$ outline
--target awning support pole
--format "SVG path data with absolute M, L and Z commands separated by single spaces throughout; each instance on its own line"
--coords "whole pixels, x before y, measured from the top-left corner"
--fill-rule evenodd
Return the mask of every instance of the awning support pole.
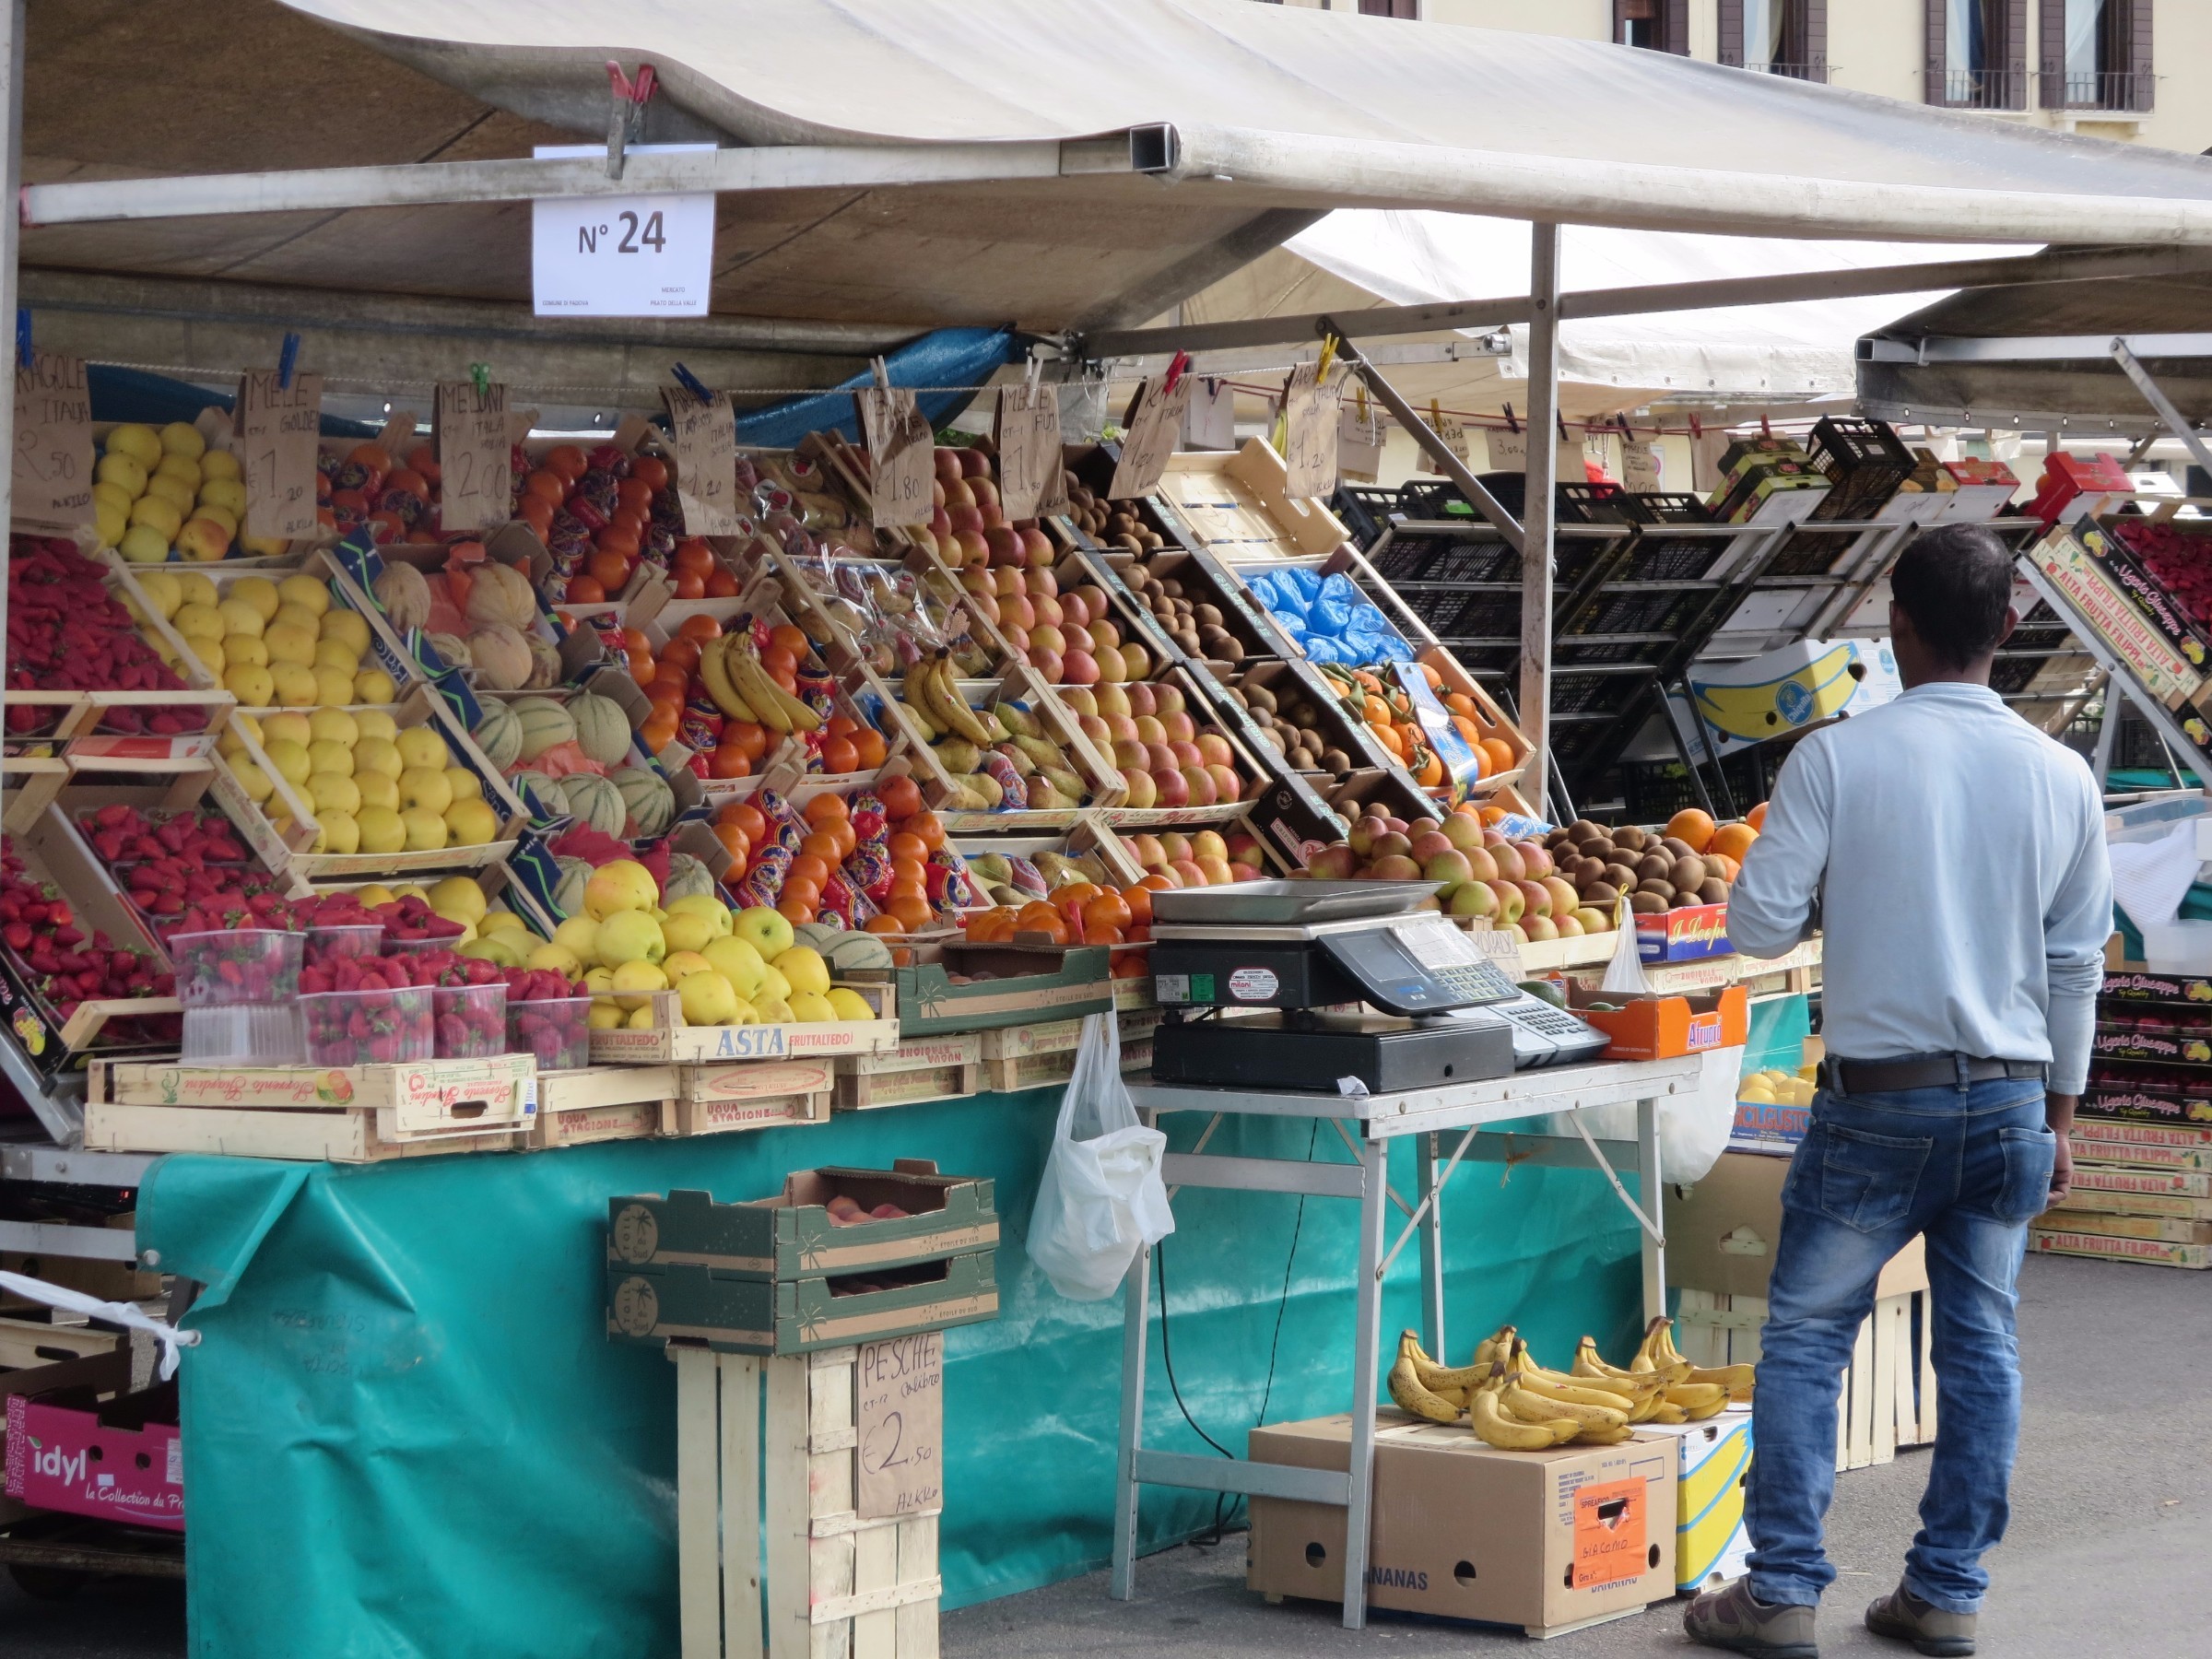
M 1533 806 L 1540 814 L 1546 812 L 1551 776 L 1548 724 L 1552 657 L 1553 568 L 1559 397 L 1558 324 L 1559 227 L 1554 222 L 1531 225 L 1532 253 L 1529 338 L 1529 406 L 1522 555 L 1521 650 L 1518 700 L 1522 729 L 1532 747 L 1526 776 L 1535 781 Z
M 1524 548 L 1524 526 L 1506 510 L 1406 400 L 1357 348 L 1332 317 L 1319 319 L 1318 333 L 1338 335 L 1337 358 L 1347 364 L 1433 462 L 1517 552 Z
M 6 39 L 0 39 L 0 189 L 10 210 L 0 212 L 0 323 L 10 339 L 18 338 L 19 220 L 11 206 L 18 199 L 21 164 L 24 80 L 25 0 L 0 0 L 0 29 L 6 29 Z M 13 457 L 15 449 L 13 397 L 0 407 L 0 457 Z M 0 465 L 0 530 L 12 524 L 12 469 Z M 0 580 L 0 640 L 5 640 L 7 618 L 6 583 Z M 5 780 L 0 778 L 0 808 L 5 806 Z M 25 1096 L 33 1104 L 41 1104 L 37 1094 Z
M 2212 475 L 2212 450 L 2146 370 L 2124 338 L 2113 339 L 2111 355 L 2153 408 L 2171 433 L 2183 443 L 2200 466 Z

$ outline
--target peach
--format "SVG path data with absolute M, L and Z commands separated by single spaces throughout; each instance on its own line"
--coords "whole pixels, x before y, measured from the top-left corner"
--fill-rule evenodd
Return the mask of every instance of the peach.
M 1058 599 L 1049 594 L 1040 594 L 1032 593 L 1027 599 L 1039 621 L 1059 626 L 1065 621 L 1065 610 Z
M 1111 750 L 1112 747 L 1112 735 L 1103 718 L 1094 714 L 1077 714 L 1077 724 L 1087 737 L 1103 749 Z
M 1158 836 L 1148 833 L 1141 833 L 1128 839 L 1126 844 L 1141 868 L 1149 869 L 1164 865 L 1168 861 L 1162 842 Z
M 1100 713 L 1111 716 L 1130 717 L 1141 712 L 1133 708 L 1128 690 L 1117 684 L 1101 685 L 1096 692 Z
M 1194 741 L 1171 740 L 1167 746 L 1179 766 L 1185 769 L 1193 767 L 1204 767 L 1207 762 Z
M 1235 801 L 1242 794 L 1242 782 L 1233 768 L 1220 764 L 1211 764 L 1206 769 L 1215 782 L 1217 801 Z
M 1058 653 L 1066 651 L 1068 642 L 1064 631 L 1057 626 L 1041 622 L 1031 623 L 1019 612 L 1010 614 L 1006 619 L 1014 625 L 1025 628 L 1033 646 Z M 1027 608 L 1027 601 L 1018 601 L 1020 605 Z
M 1179 831 L 1169 831 L 1162 835 L 1160 841 L 1163 853 L 1169 861 L 1187 860 L 1194 855 L 1192 844 L 1188 836 Z
M 1148 768 L 1156 771 L 1165 770 L 1180 770 L 1180 763 L 1166 742 L 1147 744 Z
M 1190 794 L 1188 783 L 1182 773 L 1171 766 L 1153 768 L 1151 775 L 1156 787 L 1157 803 L 1159 806 L 1171 808 L 1185 806 L 1189 802 Z
M 1149 770 L 1150 758 L 1147 746 L 1134 741 L 1117 741 L 1112 744 L 1112 754 L 1115 765 L 1119 768 L 1140 768 Z
M 1173 862 L 1169 868 L 1182 880 L 1183 887 L 1194 888 L 1209 885 L 1204 869 L 1194 862 L 1187 859 Z
M 1149 653 L 1143 645 L 1132 642 L 1120 646 L 1120 654 L 1126 668 L 1126 678 L 1133 680 L 1140 680 L 1152 672 L 1153 665 Z
M 1080 715 L 1096 718 L 1100 714 L 1094 695 L 1088 689 L 1080 689 L 1063 694 L 1063 700 L 1070 710 Z
M 1228 861 L 1221 856 L 1201 856 L 1195 861 L 1209 885 L 1226 885 L 1233 881 L 1234 877 Z
M 1098 663 L 1100 680 L 1118 684 L 1128 678 L 1126 660 L 1117 650 L 1098 653 L 1095 659 Z
M 1202 830 L 1192 833 L 1189 839 L 1193 857 L 1200 859 L 1217 857 L 1226 861 L 1228 857 L 1228 847 L 1222 836 L 1217 830 Z
M 1196 734 L 1195 724 L 1187 712 L 1180 709 L 1163 712 L 1159 717 L 1165 731 L 1171 741 L 1194 741 Z
M 1337 880 L 1349 879 L 1356 866 L 1356 858 L 1348 845 L 1337 843 L 1321 848 L 1307 864 L 1308 875 L 1316 879 Z
M 1029 662 L 1048 683 L 1056 686 L 1065 683 L 1067 671 L 1065 661 L 1060 653 L 1041 644 L 1032 642 L 1026 652 Z
M 1031 568 L 1025 572 L 1027 590 L 1032 598 L 1056 597 L 1059 592 L 1056 576 L 1050 568 Z M 1017 528 L 1026 536 L 1037 529 L 1032 520 Z
M 1033 631 L 1039 621 L 1033 605 L 1025 595 L 1016 594 L 1003 599 L 1000 607 L 1002 615 L 1008 623 Z M 1065 640 L 1053 649 L 1065 649 Z
M 1159 696 L 1162 691 L 1173 689 L 1145 684 L 1130 684 L 1125 693 L 1129 705 L 1129 712 L 1135 715 L 1148 717 L 1157 716 L 1160 711 Z
M 1089 653 L 1080 651 L 1067 651 L 1062 660 L 1061 672 L 1055 682 L 1075 686 L 1088 686 L 1096 683 L 1099 677 L 1099 665 Z M 1058 634 L 1059 629 L 1053 629 L 1053 634 Z
M 990 470 L 989 457 L 980 451 L 970 448 L 957 448 L 952 453 L 959 458 L 963 477 L 971 482 L 981 479 L 987 479 Z
M 1183 712 L 1187 707 L 1184 692 L 1178 687 L 1171 685 L 1162 685 L 1154 689 L 1159 712 L 1163 715 Z
M 1161 722 L 1147 711 L 1136 711 L 1133 720 L 1137 739 L 1147 744 L 1166 744 L 1169 735 Z M 1133 698 L 1130 706 L 1135 709 Z

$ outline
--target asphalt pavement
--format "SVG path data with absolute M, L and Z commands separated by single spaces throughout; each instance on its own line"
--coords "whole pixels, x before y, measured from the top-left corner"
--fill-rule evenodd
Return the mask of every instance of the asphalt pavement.
M 2212 1559 L 2212 1464 L 2203 1438 L 2212 1409 L 2212 1274 L 2039 1257 L 2023 1270 L 2020 1328 L 2027 1395 L 2009 1537 L 1989 1561 L 1994 1582 L 1980 1650 L 1994 1659 L 2077 1659 L 2084 1654 L 2175 1659 L 2208 1651 L 2205 1563 Z M 1243 1538 L 1233 1534 L 1218 1546 L 1177 1547 L 1141 1562 L 1136 1603 L 1111 1602 L 1102 1572 L 946 1616 L 941 1649 L 947 1659 L 1029 1659 L 1043 1655 L 1266 1655 L 1270 1659 L 1337 1658 L 1359 1651 L 1424 1659 L 1522 1644 L 1519 1634 L 1375 1614 L 1365 1634 L 1344 1632 L 1335 1606 L 1293 1602 L 1272 1607 L 1244 1589 Z M 1872 1639 L 1858 1623 L 1863 1606 L 1896 1582 L 1927 1466 L 1925 1453 L 1907 1452 L 1890 1465 L 1840 1477 L 1829 1542 L 1840 1576 L 1821 1614 L 1824 1653 L 1894 1655 L 1905 1650 Z M 0 1654 L 8 1659 L 176 1659 L 184 1653 L 182 1594 L 177 1586 L 119 1583 L 92 1585 L 68 1604 L 34 1603 L 0 1577 Z M 1544 1659 L 1693 1653 L 1681 1634 L 1677 1603 L 1548 1641 Z M 497 1638 L 482 1632 L 467 1651 L 497 1653 Z

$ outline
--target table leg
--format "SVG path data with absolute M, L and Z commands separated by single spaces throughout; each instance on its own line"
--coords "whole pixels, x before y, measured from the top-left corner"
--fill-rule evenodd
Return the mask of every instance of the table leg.
M 1655 1099 L 1643 1099 L 1637 1103 L 1640 1203 L 1658 1237 L 1640 1229 L 1645 1321 L 1666 1315 L 1664 1203 L 1657 1124 L 1658 1103 Z
M 1343 1625 L 1349 1630 L 1364 1629 L 1366 1618 L 1366 1577 L 1370 1542 L 1379 1345 L 1382 1305 L 1381 1265 L 1382 1257 L 1387 1181 L 1387 1141 L 1367 1140 L 1360 1147 L 1363 1169 L 1349 1459 L 1350 1488 L 1347 1520 Z
M 1124 1602 L 1134 1598 L 1134 1578 L 1140 1487 L 1135 1477 L 1135 1458 L 1142 1441 L 1150 1249 L 1140 1247 L 1124 1278 L 1124 1328 L 1110 1595 Z
M 1417 1203 L 1425 1203 L 1420 1246 L 1423 1340 L 1428 1352 L 1445 1365 L 1446 1337 L 1443 1300 L 1443 1264 L 1441 1256 L 1441 1194 L 1438 1188 L 1438 1136 L 1433 1131 L 1415 1137 L 1417 1167 Z

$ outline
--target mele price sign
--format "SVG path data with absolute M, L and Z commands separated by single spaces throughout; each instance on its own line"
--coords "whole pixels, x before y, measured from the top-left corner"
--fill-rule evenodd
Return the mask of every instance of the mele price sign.
M 674 316 L 708 314 L 712 281 L 715 196 L 709 194 L 539 198 L 533 202 L 534 306 L 537 315 Z M 537 159 L 605 158 L 605 147 L 536 147 Z M 629 146 L 629 157 L 713 150 L 714 146 Z

